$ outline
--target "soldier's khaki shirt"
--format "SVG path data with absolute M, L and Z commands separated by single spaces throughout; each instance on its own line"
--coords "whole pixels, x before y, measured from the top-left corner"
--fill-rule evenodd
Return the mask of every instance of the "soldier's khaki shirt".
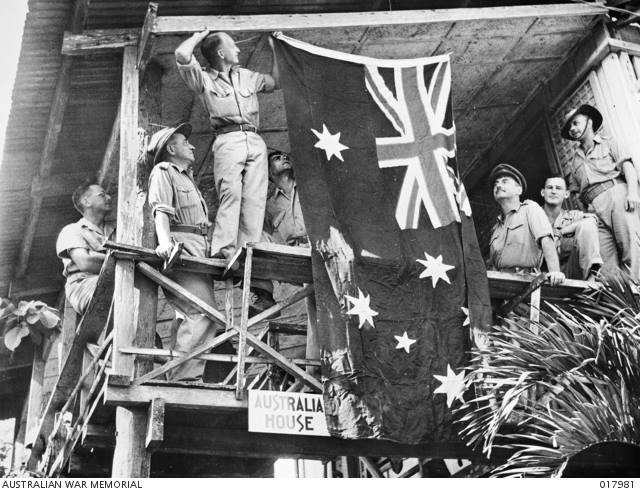
M 59 233 L 56 244 L 56 250 L 58 257 L 62 258 L 63 266 L 63 275 L 67 278 L 76 274 L 87 276 L 96 274 L 81 272 L 68 253 L 73 249 L 79 248 L 99 252 L 106 252 L 104 244 L 111 236 L 116 226 L 111 222 L 106 222 L 102 228 L 83 218 L 64 227 Z
M 281 244 L 288 244 L 293 240 L 302 238 L 307 236 L 306 229 L 298 196 L 297 186 L 294 185 L 289 196 L 281 189 L 276 187 L 272 196 L 268 198 L 266 205 L 265 222 L 268 230 L 275 241 Z
M 620 177 L 623 172 L 618 163 L 621 157 L 620 151 L 614 142 L 599 135 L 594 136 L 594 146 L 586 154 L 582 148 L 578 146 L 575 151 L 572 161 L 568 163 L 566 176 L 568 188 L 571 191 L 581 193 L 587 188 L 592 185 Z M 625 155 L 624 158 L 631 158 Z
M 149 179 L 148 201 L 154 216 L 158 211 L 166 213 L 169 217 L 171 225 L 193 225 L 208 224 L 208 209 L 205 201 L 194 181 L 191 171 L 169 162 L 160 162 L 152 169 Z
M 546 236 L 553 237 L 552 227 L 543 209 L 536 203 L 530 200 L 525 200 L 516 208 L 510 211 L 504 216 L 500 215 L 493 229 L 490 241 L 490 262 L 492 267 L 500 270 L 504 269 L 529 268 L 540 268 L 542 261 L 542 251 L 540 247 L 540 240 Z
M 259 128 L 259 110 L 257 94 L 261 92 L 272 92 L 275 87 L 275 81 L 270 75 L 252 71 L 235 65 L 230 72 L 230 80 L 227 80 L 225 75 L 213 68 L 203 69 L 196 58 L 192 56 L 190 62 L 186 64 L 177 63 L 179 73 L 189 88 L 199 96 L 208 112 L 212 129 L 216 129 L 231 124 L 249 124 Z

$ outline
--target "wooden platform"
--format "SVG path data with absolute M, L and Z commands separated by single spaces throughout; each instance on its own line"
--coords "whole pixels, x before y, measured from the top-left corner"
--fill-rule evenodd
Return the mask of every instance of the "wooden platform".
M 253 247 L 253 257 L 252 278 L 297 283 L 313 283 L 310 248 L 284 246 L 271 243 L 255 243 Z M 510 299 L 524 291 L 536 276 L 531 274 L 521 274 L 493 271 L 487 271 L 491 299 Z M 224 260 L 183 256 L 176 267 L 184 270 L 211 273 L 215 279 L 222 280 L 227 264 Z M 542 286 L 542 299 L 563 299 L 590 289 L 598 288 L 598 284 L 577 280 L 568 279 L 561 285 L 553 287 L 547 284 Z M 162 263 L 153 250 L 109 242 L 105 246 L 112 248 L 116 257 L 133 253 L 136 258 L 157 266 Z M 232 273 L 234 278 L 241 279 L 243 275 L 243 259 L 240 255 L 239 268 Z

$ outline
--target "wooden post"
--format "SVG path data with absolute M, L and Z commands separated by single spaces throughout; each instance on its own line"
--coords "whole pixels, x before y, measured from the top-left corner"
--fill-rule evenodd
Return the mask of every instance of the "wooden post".
M 42 412 L 43 385 L 46 361 L 43 357 L 40 348 L 36 346 L 34 349 L 32 371 L 27 402 L 28 407 L 27 412 L 26 437 L 26 442 L 32 442 L 39 427 L 39 422 Z
M 238 341 L 238 357 L 236 383 L 236 398 L 242 401 L 244 394 L 245 357 L 246 355 L 246 341 L 248 325 L 248 312 L 250 301 L 251 273 L 252 267 L 253 248 L 251 244 L 247 244 L 246 249 L 246 257 L 244 267 L 243 288 L 242 293 L 241 320 Z
M 234 301 L 233 297 L 234 293 L 234 282 L 233 278 L 227 278 L 225 281 L 225 306 L 226 330 L 228 331 L 232 329 L 234 322 Z
M 118 217 L 117 240 L 122 242 L 141 246 L 142 234 L 142 205 L 138 191 L 137 159 L 138 155 L 138 123 L 139 79 L 136 67 L 137 57 L 137 47 L 128 46 L 124 48 L 122 85 L 120 136 L 120 161 L 118 187 Z M 115 273 L 113 374 L 132 376 L 134 371 L 134 355 L 120 353 L 119 347 L 129 346 L 135 343 L 138 316 L 139 298 L 134 287 L 135 266 L 132 260 L 118 260 Z M 117 407 L 116 412 L 116 444 L 113 458 L 112 477 L 148 477 L 150 473 L 150 454 L 145 447 L 147 414 L 146 409 Z
M 59 372 L 64 364 L 73 343 L 76 332 L 78 321 L 78 315 L 66 299 L 65 300 L 64 311 L 62 325 L 61 336 L 59 342 L 61 345 L 61 352 L 59 355 Z
M 162 443 L 164 436 L 165 401 L 161 398 L 154 398 L 149 405 L 147 429 L 145 444 L 149 451 L 154 451 L 158 449 Z
M 342 468 L 343 478 L 360 478 L 360 463 L 358 457 L 348 456 L 341 456 L 342 462 Z

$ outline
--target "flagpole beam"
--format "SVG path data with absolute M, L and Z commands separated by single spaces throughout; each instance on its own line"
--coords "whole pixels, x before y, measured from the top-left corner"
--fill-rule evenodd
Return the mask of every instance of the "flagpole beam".
M 466 21 L 501 20 L 528 18 L 596 16 L 606 14 L 607 10 L 603 6 L 572 3 L 568 4 L 534 5 L 476 8 L 460 8 L 450 9 L 331 13 L 305 14 L 283 14 L 228 16 L 157 16 L 151 27 L 150 32 L 156 35 L 170 35 L 189 34 L 207 29 L 218 31 L 271 31 L 326 28 L 336 27 L 377 26 L 442 23 Z

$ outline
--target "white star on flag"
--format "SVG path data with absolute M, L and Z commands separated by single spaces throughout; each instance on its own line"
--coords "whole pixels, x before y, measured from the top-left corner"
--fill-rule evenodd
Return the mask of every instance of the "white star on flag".
M 398 343 L 395 348 L 398 349 L 403 349 L 407 352 L 405 353 L 410 353 L 410 346 L 415 343 L 416 343 L 416 340 L 414 339 L 409 338 L 407 332 L 405 331 L 402 336 L 400 336 L 394 335 L 394 336 Z
M 470 325 L 469 310 L 469 309 L 465 307 L 461 307 L 462 312 L 464 313 L 466 317 L 463 323 L 463 326 L 467 326 Z
M 311 130 L 318 139 L 319 139 L 314 146 L 316 148 L 320 148 L 326 152 L 326 157 L 329 162 L 334 155 L 341 161 L 345 162 L 340 152 L 350 148 L 340 143 L 339 141 L 341 133 L 331 134 L 323 122 L 323 128 L 321 133 L 312 128 Z
M 435 288 L 439 278 L 450 284 L 450 281 L 446 272 L 455 268 L 454 266 L 448 265 L 443 263 L 442 254 L 435 258 L 424 252 L 426 260 L 417 259 L 416 261 L 425 266 L 425 270 L 420 274 L 420 278 L 431 277 L 433 287 Z
M 378 313 L 370 308 L 370 295 L 365 296 L 362 291 L 358 288 L 358 298 L 347 295 L 344 297 L 354 306 L 346 313 L 350 315 L 357 315 L 359 319 L 359 328 L 362 328 L 365 322 L 368 322 L 372 328 L 374 327 L 373 316 L 377 316 Z
M 457 374 L 452 370 L 449 364 L 447 366 L 447 376 L 441 376 L 435 375 L 433 376 L 441 382 L 441 386 L 434 391 L 434 394 L 441 393 L 447 395 L 447 405 L 449 409 L 456 398 L 463 402 L 463 395 L 465 388 L 464 378 L 465 374 L 464 370 Z

